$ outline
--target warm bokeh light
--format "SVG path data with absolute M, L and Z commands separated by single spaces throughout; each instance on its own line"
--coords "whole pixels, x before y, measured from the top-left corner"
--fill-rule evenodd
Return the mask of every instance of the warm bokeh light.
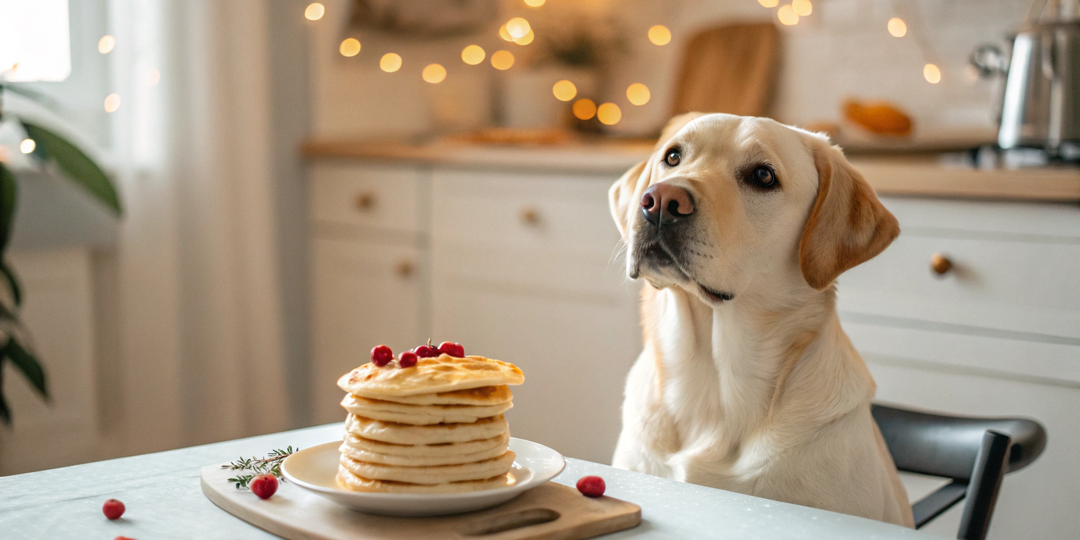
M 19 147 L 20 151 L 24 154 L 29 154 L 33 152 L 36 148 L 36 144 L 34 140 L 29 138 L 21 140 Z
M 778 20 L 784 25 L 793 25 L 797 24 L 799 20 L 799 16 L 794 10 L 791 5 L 784 5 L 779 8 L 777 12 Z
M 499 31 L 499 35 L 504 41 L 513 42 L 514 39 L 508 32 L 505 24 L 500 27 Z
M 144 82 L 145 86 L 150 87 L 154 86 L 160 82 L 161 75 L 158 69 L 149 69 L 144 75 Z
M 387 53 L 382 56 L 380 60 L 380 67 L 384 72 L 391 73 L 398 71 L 402 65 L 402 58 L 397 53 Z
M 796 14 L 802 17 L 811 15 L 813 10 L 813 6 L 810 0 L 792 0 L 792 7 Z
M 648 40 L 655 45 L 661 46 L 668 44 L 671 40 L 671 33 L 669 29 L 662 25 L 654 25 L 648 31 Z
M 539 7 L 543 5 L 547 1 L 545 0 L 524 0 L 525 4 L 531 7 Z
M 322 3 L 315 2 L 317 3 L 312 3 L 307 6 L 304 13 L 305 18 L 312 21 L 316 21 L 322 18 L 325 13 L 325 8 Z
M 651 97 L 651 93 L 647 86 L 641 83 L 633 83 L 627 89 L 626 94 L 629 101 L 634 105 L 640 106 L 647 104 Z
M 513 66 L 515 58 L 511 52 L 504 50 L 500 50 L 491 55 L 491 63 L 493 67 L 499 70 L 506 70 Z
M 531 30 L 530 24 L 524 18 L 518 17 L 508 20 L 505 26 L 508 34 L 513 38 L 522 38 L 528 34 Z
M 346 57 L 354 57 L 361 51 L 361 43 L 356 38 L 347 38 L 340 43 L 339 50 L 341 54 Z
M 622 116 L 621 110 L 615 103 L 604 103 L 597 108 L 597 117 L 600 122 L 606 125 L 615 125 L 620 121 Z
M 929 63 L 924 66 L 923 75 L 927 82 L 932 84 L 936 84 L 940 82 L 942 77 L 940 69 L 935 64 Z
M 580 99 L 573 103 L 572 110 L 574 116 L 580 120 L 588 120 L 594 117 L 597 112 L 597 108 L 594 102 L 589 99 Z
M 423 80 L 429 83 L 436 84 L 441 82 L 445 79 L 447 74 L 446 70 L 441 64 L 433 63 L 425 67 L 422 72 L 422 76 Z
M 535 37 L 534 33 L 530 28 L 530 31 L 524 36 L 520 38 L 514 38 L 513 42 L 519 45 L 527 45 L 533 42 Z
M 483 48 L 477 45 L 469 45 L 462 50 L 461 57 L 464 62 L 469 65 L 477 65 L 483 62 L 486 56 L 486 53 Z
M 560 80 L 553 85 L 553 94 L 558 100 L 566 102 L 571 100 L 577 95 L 577 88 L 570 80 Z
M 770 8 L 776 7 L 779 3 L 779 0 L 758 0 L 759 4 L 761 4 L 763 7 Z
M 104 102 L 104 108 L 107 113 L 111 113 L 116 111 L 119 107 L 121 102 L 120 97 L 117 93 L 112 93 L 107 96 Z
M 888 21 L 887 26 L 888 32 L 894 37 L 900 38 L 906 35 L 907 31 L 906 23 L 901 18 L 893 18 Z
M 110 35 L 106 35 L 101 37 L 98 43 L 98 49 L 99 53 L 104 54 L 108 54 L 114 49 L 115 45 L 115 38 Z

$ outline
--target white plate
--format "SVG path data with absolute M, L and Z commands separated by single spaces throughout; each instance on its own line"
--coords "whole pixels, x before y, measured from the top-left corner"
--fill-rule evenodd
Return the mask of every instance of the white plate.
M 528 490 L 542 485 L 560 473 L 566 465 L 561 454 L 545 446 L 521 439 L 511 438 L 509 448 L 517 455 L 511 471 L 517 481 L 514 485 L 481 491 L 453 494 L 411 494 L 350 491 L 339 486 L 336 480 L 340 456 L 339 449 L 341 441 L 326 443 L 297 452 L 284 460 L 281 467 L 282 474 L 290 482 L 344 505 L 363 512 L 399 516 L 434 516 L 474 511 L 494 506 L 513 499 Z

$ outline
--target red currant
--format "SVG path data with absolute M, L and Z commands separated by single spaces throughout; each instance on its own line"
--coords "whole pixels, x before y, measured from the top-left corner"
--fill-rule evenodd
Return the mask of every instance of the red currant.
M 105 516 L 110 520 L 115 520 L 120 518 L 126 510 L 125 506 L 121 501 L 114 499 L 109 499 L 103 504 L 102 510 Z
M 370 354 L 371 362 L 378 367 L 382 367 L 388 364 L 393 358 L 393 352 L 387 345 L 378 345 L 372 349 Z
M 464 358 L 465 356 L 463 345 L 452 342 L 444 342 L 439 345 L 438 349 L 441 353 L 458 358 Z
M 278 487 L 278 480 L 274 475 L 268 474 L 262 474 L 257 476 L 250 482 L 249 487 L 251 491 L 261 499 L 268 499 L 275 493 Z
M 440 352 L 436 348 L 426 345 L 417 346 L 413 351 L 417 356 L 421 358 L 436 357 L 440 355 Z
M 402 368 L 410 368 L 415 366 L 418 362 L 418 357 L 416 353 L 410 352 L 405 352 L 400 355 L 399 362 L 399 366 Z
M 576 484 L 577 489 L 585 496 L 594 498 L 602 496 L 606 489 L 605 481 L 599 476 L 584 476 Z
M 135 540 L 135 539 L 128 537 L 123 536 L 119 536 L 113 539 L 116 540 Z

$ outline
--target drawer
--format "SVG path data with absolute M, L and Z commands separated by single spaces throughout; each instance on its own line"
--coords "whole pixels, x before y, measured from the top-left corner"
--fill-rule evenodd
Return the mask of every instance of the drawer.
M 1022 332 L 1080 338 L 1080 244 L 1068 241 L 1046 242 L 934 237 L 904 233 L 884 252 L 874 259 L 845 273 L 838 281 L 840 310 Z M 944 254 L 953 267 L 941 276 L 931 269 L 931 259 L 935 253 Z
M 609 252 L 619 243 L 619 234 L 610 216 L 607 193 L 615 178 L 596 176 L 564 176 L 479 172 L 436 171 L 433 177 L 433 237 L 477 245 L 500 245 L 560 252 L 605 250 Z
M 321 162 L 312 166 L 311 173 L 312 180 L 311 215 L 316 220 L 381 229 L 415 232 L 421 232 L 426 221 L 422 215 L 424 186 L 423 182 L 424 170 L 417 167 L 372 165 L 342 162 Z
M 523 175 L 471 174 L 435 173 L 433 180 L 432 248 L 435 285 L 468 285 L 484 282 L 494 287 L 510 286 L 523 293 L 558 295 L 568 293 L 604 302 L 615 301 L 615 296 L 625 296 L 625 274 L 618 256 L 620 237 L 607 208 L 608 179 L 597 177 L 543 177 Z

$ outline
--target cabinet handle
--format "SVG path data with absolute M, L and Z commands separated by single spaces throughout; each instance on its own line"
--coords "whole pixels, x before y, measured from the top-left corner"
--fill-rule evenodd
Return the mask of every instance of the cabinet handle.
M 357 195 L 354 200 L 354 205 L 357 210 L 362 211 L 368 211 L 375 207 L 376 202 L 376 198 L 374 194 L 369 192 L 365 192 Z
M 953 267 L 953 263 L 947 256 L 939 252 L 935 252 L 931 257 L 930 264 L 931 268 L 937 275 L 942 276 L 949 272 Z
M 526 207 L 521 210 L 520 216 L 521 220 L 525 225 L 534 226 L 538 225 L 541 219 L 538 209 L 531 207 Z
M 406 278 L 410 276 L 414 273 L 415 269 L 415 264 L 411 260 L 407 259 L 401 259 L 395 266 L 395 272 L 398 276 L 402 278 Z

